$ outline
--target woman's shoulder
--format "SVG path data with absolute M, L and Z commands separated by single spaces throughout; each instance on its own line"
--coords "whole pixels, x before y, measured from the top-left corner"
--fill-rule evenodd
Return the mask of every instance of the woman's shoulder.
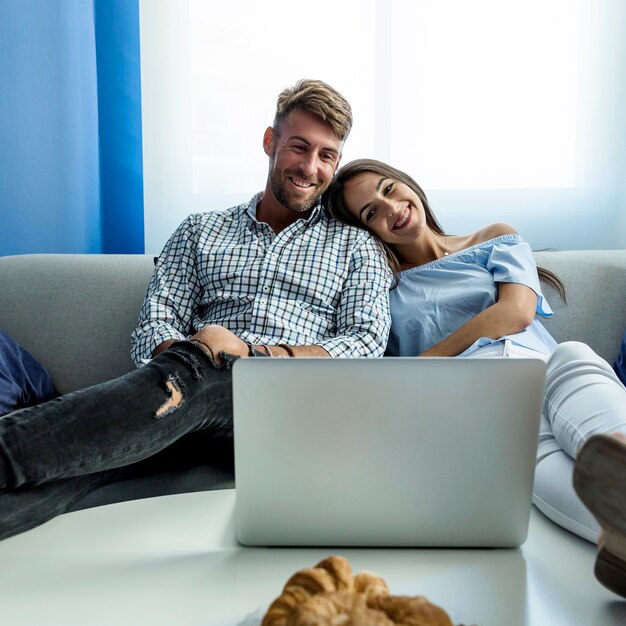
M 493 223 L 475 232 L 472 237 L 476 243 L 482 243 L 504 235 L 517 235 L 518 231 L 511 225 L 504 223 Z
M 497 243 L 493 240 L 510 235 L 518 236 L 518 231 L 511 225 L 504 223 L 495 223 L 484 227 L 468 235 L 452 237 L 450 237 L 451 249 L 454 251 L 460 251 L 480 247 L 488 242 Z M 517 237 L 512 238 L 517 240 Z

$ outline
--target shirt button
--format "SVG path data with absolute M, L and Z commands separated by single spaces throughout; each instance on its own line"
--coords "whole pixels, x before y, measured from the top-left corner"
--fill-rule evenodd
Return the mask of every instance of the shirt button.
M 264 286 L 263 289 L 264 292 L 269 292 L 269 288 L 268 286 Z

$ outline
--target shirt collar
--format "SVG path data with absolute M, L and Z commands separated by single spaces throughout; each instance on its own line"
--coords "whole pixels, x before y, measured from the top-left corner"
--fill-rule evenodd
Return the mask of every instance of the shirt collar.
M 259 203 L 263 196 L 263 192 L 259 192 L 255 194 L 247 204 L 245 210 L 248 216 L 253 222 L 257 222 L 256 215 L 256 209 Z
M 257 207 L 263 196 L 263 192 L 259 192 L 253 196 L 249 202 L 245 205 L 245 211 L 248 217 L 255 223 L 257 223 L 256 211 Z M 320 200 L 313 209 L 310 216 L 305 221 L 307 224 L 312 225 L 318 222 L 325 213 Z

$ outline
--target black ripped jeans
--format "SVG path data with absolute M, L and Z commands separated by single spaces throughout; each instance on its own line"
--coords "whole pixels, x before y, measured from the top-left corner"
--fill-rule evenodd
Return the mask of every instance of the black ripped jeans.
M 131 467 L 156 455 L 187 435 L 199 432 L 232 439 L 232 384 L 230 367 L 234 357 L 217 366 L 197 344 L 179 341 L 147 364 L 117 379 L 65 395 L 40 405 L 14 412 L 0 418 L 0 539 L 28 530 L 68 510 L 79 500 L 102 485 L 126 477 Z

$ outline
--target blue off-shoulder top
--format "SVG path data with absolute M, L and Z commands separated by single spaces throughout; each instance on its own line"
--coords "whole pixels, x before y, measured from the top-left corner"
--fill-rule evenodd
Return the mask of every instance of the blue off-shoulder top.
M 416 356 L 443 340 L 467 321 L 496 302 L 498 282 L 525 284 L 537 294 L 536 315 L 550 318 L 553 314 L 541 291 L 536 265 L 530 246 L 517 234 L 507 234 L 492 239 L 428 263 L 400 272 L 398 284 L 390 293 L 392 324 L 387 353 L 391 356 Z M 545 356 L 550 355 L 557 345 L 554 339 L 535 317 L 530 326 L 523 331 L 494 340 L 483 336 L 458 356 L 467 356 L 479 348 L 506 339 L 517 345 L 533 350 Z

